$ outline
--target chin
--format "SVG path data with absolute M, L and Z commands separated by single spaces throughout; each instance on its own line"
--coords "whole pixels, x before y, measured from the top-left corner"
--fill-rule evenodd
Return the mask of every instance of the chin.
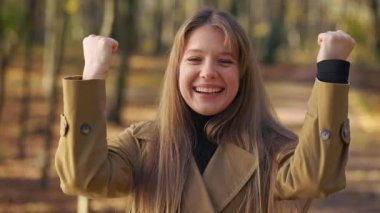
M 206 116 L 212 116 L 217 114 L 221 112 L 221 110 L 209 109 L 198 109 L 193 111 L 197 112 L 199 114 Z
M 197 112 L 197 113 L 202 115 L 205 116 L 212 116 L 217 114 L 217 113 L 203 112 Z

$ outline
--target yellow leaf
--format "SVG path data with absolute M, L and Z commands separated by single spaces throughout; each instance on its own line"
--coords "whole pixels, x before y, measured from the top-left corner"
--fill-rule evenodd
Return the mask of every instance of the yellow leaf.
M 76 0 L 66 0 L 65 8 L 65 12 L 70 15 L 76 13 L 78 11 L 79 5 L 78 1 Z

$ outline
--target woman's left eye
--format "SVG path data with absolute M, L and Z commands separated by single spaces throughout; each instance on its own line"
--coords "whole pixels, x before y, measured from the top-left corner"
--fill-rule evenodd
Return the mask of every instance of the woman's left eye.
M 233 64 L 233 61 L 228 59 L 222 59 L 218 60 L 218 62 L 219 63 L 224 66 L 229 66 L 227 65 Z

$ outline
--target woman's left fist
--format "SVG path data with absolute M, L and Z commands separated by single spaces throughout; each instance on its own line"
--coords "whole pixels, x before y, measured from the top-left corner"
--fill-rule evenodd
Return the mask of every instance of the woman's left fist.
M 340 30 L 336 31 L 329 31 L 324 33 L 320 33 L 318 36 L 318 44 L 320 47 L 317 58 L 317 63 L 324 60 L 333 59 L 347 60 L 348 57 L 355 45 L 355 40 L 348 34 Z

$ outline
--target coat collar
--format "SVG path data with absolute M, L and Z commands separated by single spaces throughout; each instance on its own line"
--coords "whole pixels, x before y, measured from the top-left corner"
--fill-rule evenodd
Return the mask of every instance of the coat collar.
M 234 198 L 245 185 L 250 178 L 251 178 L 257 167 L 257 161 L 254 155 L 231 143 L 221 143 L 218 147 L 210 161 L 203 175 L 203 179 L 211 200 L 218 213 Z
M 221 143 L 218 147 L 208 164 L 202 177 L 193 157 L 191 160 L 190 165 L 191 166 L 184 190 L 183 198 L 184 202 L 180 212 L 220 212 L 225 208 L 246 184 L 256 170 L 258 165 L 256 157 L 251 153 L 231 143 Z M 151 138 L 151 131 L 140 131 L 144 129 L 150 129 L 149 125 L 146 124 L 141 127 L 134 130 L 139 130 L 133 135 L 138 138 L 146 140 Z
M 204 181 L 201 175 L 194 159 L 191 159 L 190 166 L 189 174 L 186 181 L 183 195 L 182 200 L 183 200 L 180 212 L 188 213 L 199 212 L 208 212 L 212 213 L 216 212 L 216 211 L 210 196 Z
M 194 159 L 191 160 L 191 167 L 185 188 L 184 198 L 182 199 L 186 201 L 182 207 L 183 212 L 221 212 L 242 189 L 251 178 L 257 167 L 257 161 L 253 154 L 250 153 L 233 144 L 227 143 L 219 145 L 219 146 L 207 166 L 203 176 L 200 173 Z

